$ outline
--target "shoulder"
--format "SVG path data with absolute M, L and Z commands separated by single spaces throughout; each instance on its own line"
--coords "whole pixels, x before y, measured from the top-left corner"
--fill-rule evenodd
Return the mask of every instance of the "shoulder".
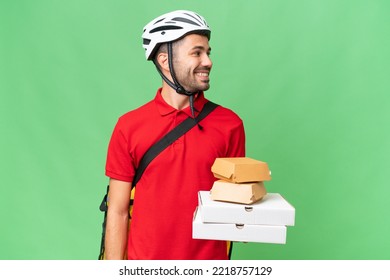
M 238 114 L 231 109 L 228 108 L 221 105 L 218 105 L 214 111 L 214 117 L 217 118 L 222 121 L 226 121 L 230 123 L 233 123 L 242 124 L 242 120 Z
M 157 113 L 156 107 L 153 101 L 154 100 L 152 100 L 137 108 L 127 112 L 119 117 L 118 120 L 118 125 L 126 125 L 132 124 L 137 125 L 141 122 L 145 121 L 146 118 L 153 116 L 156 111 Z
M 131 118 L 139 116 L 142 116 L 146 113 L 148 113 L 154 110 L 155 108 L 153 100 L 152 100 L 148 102 L 139 107 L 125 113 L 118 118 L 120 119 L 124 119 Z

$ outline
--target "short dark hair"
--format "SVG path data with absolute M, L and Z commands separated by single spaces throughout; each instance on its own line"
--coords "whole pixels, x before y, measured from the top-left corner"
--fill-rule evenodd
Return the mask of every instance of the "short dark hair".
M 161 70 L 161 67 L 157 60 L 158 55 L 161 53 L 168 53 L 168 43 L 162 43 L 158 48 L 158 49 L 154 55 L 153 60 L 155 62 L 156 66 L 160 68 Z M 179 39 L 172 42 L 172 49 L 175 50 L 182 40 L 180 39 Z
M 210 37 L 210 32 L 206 30 L 195 30 L 197 31 L 190 32 L 186 34 L 182 37 L 174 41 L 172 41 L 172 49 L 174 50 L 182 41 L 182 39 L 188 35 L 192 34 L 196 34 L 207 37 L 209 41 Z M 157 67 L 161 68 L 157 60 L 158 55 L 161 53 L 167 53 L 168 51 L 168 43 L 162 43 L 159 45 L 157 50 L 153 56 L 153 60 Z

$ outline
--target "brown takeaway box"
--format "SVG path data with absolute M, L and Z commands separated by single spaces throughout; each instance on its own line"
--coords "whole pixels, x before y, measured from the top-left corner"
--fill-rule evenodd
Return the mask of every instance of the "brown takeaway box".
M 232 157 L 230 158 L 217 158 L 212 166 L 211 170 L 216 178 L 224 180 L 229 182 L 236 183 L 250 182 L 269 181 L 271 180 L 270 172 L 267 163 L 250 158 L 246 157 Z
M 211 190 L 211 199 L 213 200 L 247 204 L 251 204 L 260 200 L 267 194 L 266 190 L 264 186 L 263 182 L 240 183 L 241 184 L 227 182 L 222 180 L 217 180 L 219 181 L 214 182 L 213 186 Z

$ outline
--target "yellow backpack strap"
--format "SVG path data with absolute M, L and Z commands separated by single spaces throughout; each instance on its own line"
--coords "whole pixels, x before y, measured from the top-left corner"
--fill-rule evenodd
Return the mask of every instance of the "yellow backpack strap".
M 227 249 L 228 259 L 230 260 L 231 258 L 233 246 L 233 242 L 231 241 L 227 241 Z
M 132 216 L 133 206 L 135 194 L 135 189 L 137 188 L 133 187 L 131 191 L 130 198 L 129 213 L 129 221 L 131 218 Z M 129 222 L 129 227 L 130 225 L 130 221 Z

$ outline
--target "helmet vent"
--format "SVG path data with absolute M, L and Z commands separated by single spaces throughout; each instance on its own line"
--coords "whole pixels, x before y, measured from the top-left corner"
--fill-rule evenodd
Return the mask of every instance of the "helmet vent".
M 171 20 L 174 20 L 187 23 L 190 24 L 198 26 L 199 26 L 201 25 L 189 19 L 180 17 L 176 17 Z
M 154 25 L 164 20 L 166 18 L 162 18 L 162 19 L 156 21 L 153 25 Z
M 199 16 L 200 15 L 194 14 L 198 17 L 199 17 L 199 19 L 188 13 L 184 13 L 184 14 L 189 16 L 190 17 L 191 17 L 197 21 L 201 24 L 202 24 L 202 22 L 198 20 L 201 19 Z
M 172 30 L 183 29 L 183 27 L 170 25 L 168 26 L 163 26 L 157 27 L 151 30 L 150 33 L 153 33 L 161 31 Z
M 143 40 L 143 44 L 145 45 L 149 45 L 151 41 L 152 40 L 144 38 Z

